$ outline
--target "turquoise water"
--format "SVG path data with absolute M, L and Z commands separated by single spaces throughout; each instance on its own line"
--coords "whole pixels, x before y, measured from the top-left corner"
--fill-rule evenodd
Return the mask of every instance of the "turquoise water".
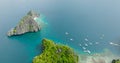
M 99 1 L 93 0 L 92 1 L 86 0 L 87 1 L 79 0 L 65 0 L 67 1 L 61 0 L 57 0 L 59 1 L 53 0 L 49 1 L 47 0 L 43 1 L 39 0 L 33 0 L 35 1 L 29 0 L 31 1 L 22 0 L 18 1 L 14 0 L 10 1 L 4 0 L 5 1 L 0 1 L 1 4 L 0 5 L 1 10 L 0 15 L 0 63 L 31 63 L 34 56 L 35 56 L 41 52 L 40 46 L 42 38 L 46 38 L 54 40 L 57 43 L 61 43 L 69 46 L 73 48 L 77 53 L 84 54 L 83 49 L 78 45 L 80 44 L 84 45 L 86 43 L 93 43 L 93 45 L 90 45 L 85 48 L 89 49 L 91 51 L 91 55 L 93 53 L 99 53 L 103 52 L 104 49 L 108 49 L 115 54 L 119 54 L 120 47 L 118 46 L 110 45 L 109 42 L 112 41 L 118 44 L 120 43 L 119 41 L 120 33 L 120 24 L 119 26 L 120 20 L 120 14 L 119 3 L 120 1 L 104 0 Z M 34 33 L 27 33 L 23 35 L 19 36 L 7 37 L 6 32 L 7 34 L 7 31 L 16 26 L 16 25 L 23 16 L 31 9 L 34 10 L 42 15 L 42 17 L 41 19 L 37 19 L 38 21 L 40 20 L 44 23 L 43 24 L 41 31 Z M 104 35 L 103 39 L 99 39 L 103 36 Z M 99 42 L 99 44 L 96 44 L 94 43 Z M 85 40 L 87 37 L 88 41 Z M 65 33 L 70 33 L 68 34 Z

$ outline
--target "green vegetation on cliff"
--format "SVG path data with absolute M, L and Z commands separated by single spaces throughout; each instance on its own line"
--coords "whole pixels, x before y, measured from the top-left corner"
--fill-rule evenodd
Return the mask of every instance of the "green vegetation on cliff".
M 112 63 L 120 63 L 120 60 L 118 59 L 116 60 L 112 60 Z
M 43 50 L 41 54 L 35 57 L 34 56 L 33 63 L 78 63 L 78 56 L 74 53 L 72 49 L 68 47 L 69 46 L 55 44 L 53 41 L 47 39 L 43 39 L 42 42 L 42 46 Z

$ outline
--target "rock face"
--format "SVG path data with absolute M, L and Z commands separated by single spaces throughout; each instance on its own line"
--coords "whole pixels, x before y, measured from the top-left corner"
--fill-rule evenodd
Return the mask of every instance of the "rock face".
M 7 34 L 8 36 L 19 35 L 29 32 L 36 32 L 40 30 L 40 26 L 35 20 L 35 18 L 39 17 L 40 15 L 37 13 L 33 11 L 29 11 L 26 16 L 23 17 L 20 21 L 17 26 L 13 28 L 9 31 L 8 32 Z

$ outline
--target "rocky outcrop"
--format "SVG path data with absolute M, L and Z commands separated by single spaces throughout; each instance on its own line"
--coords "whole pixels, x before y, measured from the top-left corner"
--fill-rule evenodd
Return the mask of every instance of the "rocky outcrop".
M 8 32 L 7 34 L 8 36 L 19 35 L 29 32 L 36 32 L 40 30 L 40 25 L 34 20 L 41 15 L 39 15 L 39 14 L 33 11 L 29 11 L 26 16 L 23 17 L 20 21 L 17 26 L 13 28 L 9 31 Z

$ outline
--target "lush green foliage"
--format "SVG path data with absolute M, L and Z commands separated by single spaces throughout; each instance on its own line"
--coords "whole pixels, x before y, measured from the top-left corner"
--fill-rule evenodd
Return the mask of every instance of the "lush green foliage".
M 13 29 L 13 33 L 16 33 L 16 29 Z
M 120 60 L 118 59 L 116 60 L 112 60 L 112 63 L 120 63 Z
M 43 39 L 42 42 L 43 50 L 42 54 L 39 55 L 35 57 L 34 56 L 33 63 L 78 63 L 78 56 L 76 55 L 75 54 L 72 49 L 67 46 L 63 45 L 58 45 L 56 44 L 52 41 L 47 39 Z

